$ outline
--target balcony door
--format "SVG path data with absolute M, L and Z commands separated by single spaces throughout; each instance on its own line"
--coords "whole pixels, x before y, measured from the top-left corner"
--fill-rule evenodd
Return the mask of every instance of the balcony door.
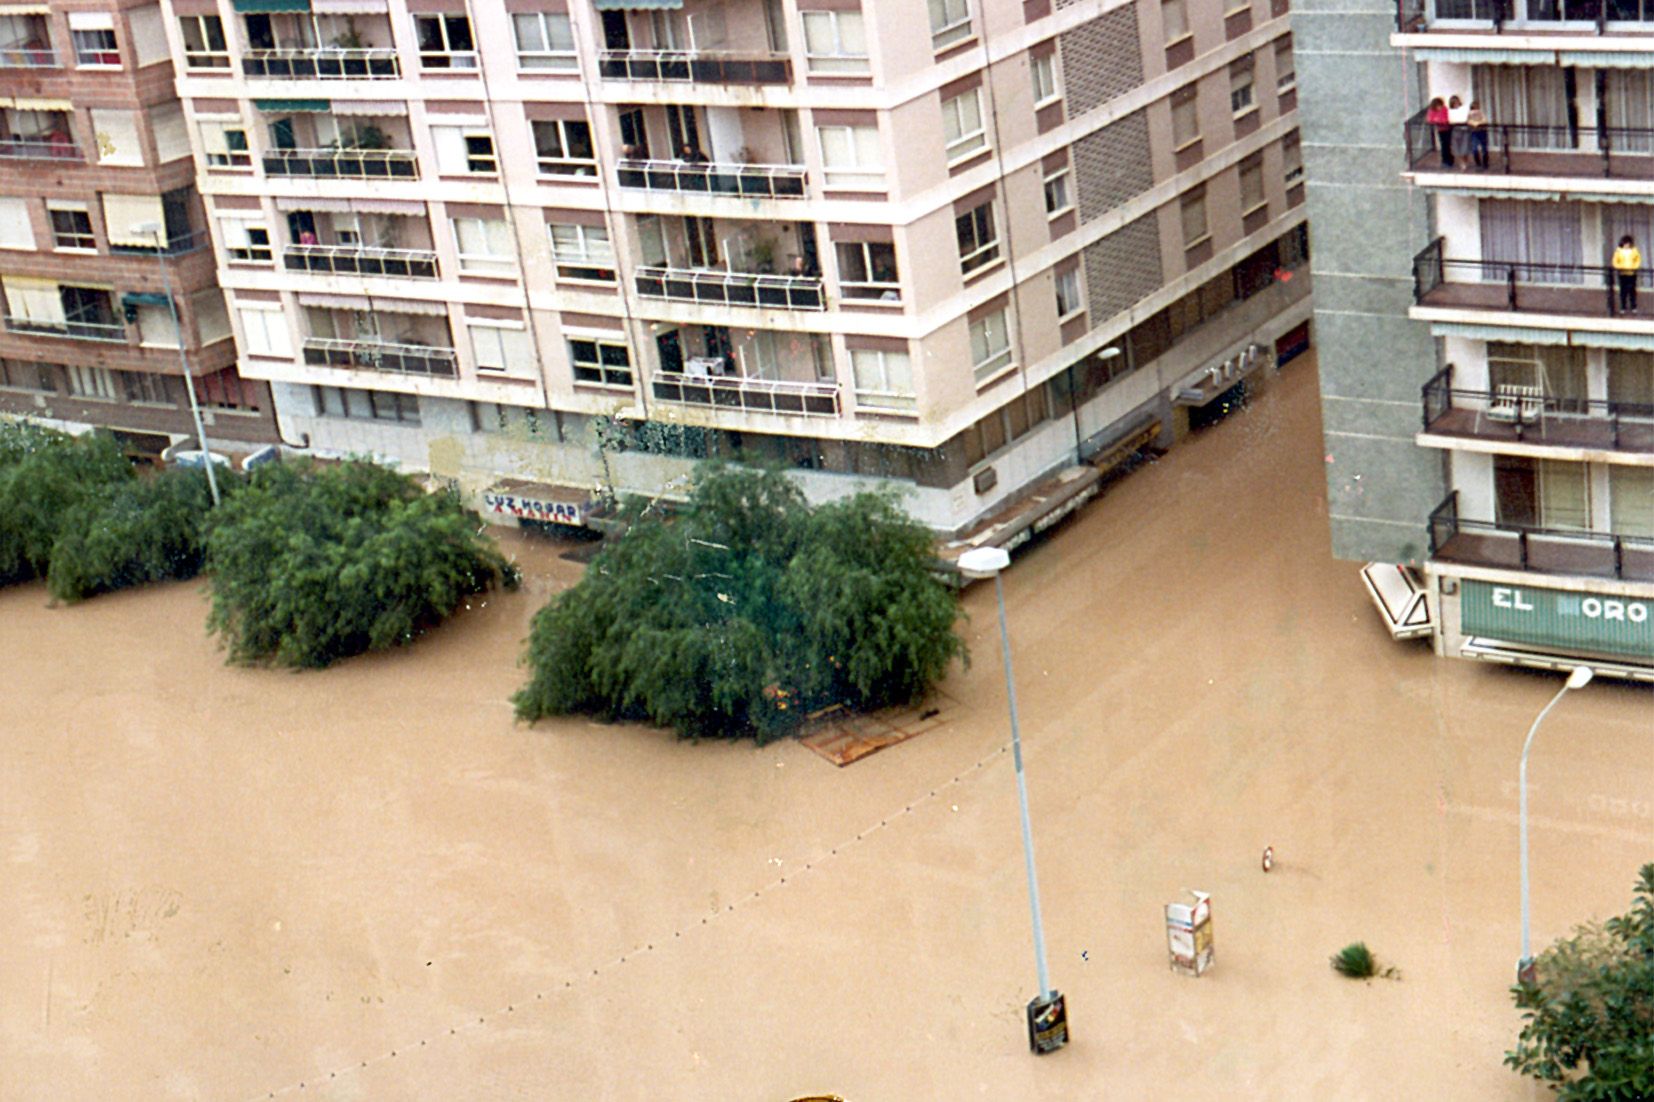
M 694 107 L 673 104 L 665 107 L 665 112 L 669 138 L 671 142 L 670 159 L 680 159 L 687 151 L 704 152 L 700 128 Z
M 1584 257 L 1581 204 L 1574 202 L 1536 202 L 1482 199 L 1479 204 L 1479 215 L 1485 280 L 1502 282 L 1513 266 L 1518 283 L 1578 284 L 1584 281 Z
M 1643 418 L 1654 417 L 1654 353 L 1611 350 L 1608 354 L 1608 370 L 1607 389 L 1608 399 L 1622 415 Z
M 1582 411 L 1586 408 L 1587 390 L 1587 367 L 1584 349 L 1559 346 L 1543 346 L 1495 343 L 1488 345 L 1488 368 L 1490 388 L 1495 392 L 1505 387 L 1535 388 L 1546 397 L 1548 409 Z
M 1560 67 L 1491 65 L 1477 65 L 1472 67 L 1472 97 L 1480 102 L 1493 128 L 1509 127 L 1511 149 L 1571 149 L 1575 143 L 1569 124 L 1571 99 L 1567 71 Z
M 1606 72 L 1604 114 L 1605 124 L 1609 129 L 1610 150 L 1614 153 L 1648 153 L 1654 150 L 1651 130 L 1654 126 L 1654 84 L 1647 69 L 1615 69 Z

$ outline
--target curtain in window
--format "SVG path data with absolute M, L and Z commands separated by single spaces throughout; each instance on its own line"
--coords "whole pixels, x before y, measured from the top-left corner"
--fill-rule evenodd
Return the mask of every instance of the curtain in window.
M 1622 407 L 1620 412 L 1642 417 L 1654 416 L 1654 354 L 1649 353 L 1610 350 L 1608 354 L 1608 399 Z
M 1509 125 L 1509 140 L 1512 149 L 1566 149 L 1571 148 L 1564 71 L 1561 67 L 1477 65 L 1472 68 L 1472 98 L 1479 100 L 1493 130 Z
M 1610 128 L 1610 149 L 1615 152 L 1649 153 L 1654 147 L 1654 101 L 1654 85 L 1647 70 L 1615 68 L 1607 73 L 1606 125 Z
M 1582 282 L 1583 245 L 1580 204 L 1572 202 L 1533 202 L 1484 199 L 1480 201 L 1481 249 L 1484 258 L 1483 279 L 1502 282 L 1510 266 L 1515 266 L 1517 281 L 1529 283 L 1574 284 Z
M 1543 460 L 1539 462 L 1540 504 L 1540 526 L 1551 529 L 1573 531 L 1584 531 L 1590 528 L 1589 466 L 1583 463 Z
M 1617 465 L 1610 467 L 1610 505 L 1613 530 L 1622 535 L 1654 538 L 1654 468 Z

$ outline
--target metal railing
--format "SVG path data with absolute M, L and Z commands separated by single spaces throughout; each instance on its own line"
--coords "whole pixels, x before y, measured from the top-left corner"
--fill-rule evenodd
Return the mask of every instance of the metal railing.
M 32 319 L 7 315 L 4 319 L 5 327 L 12 332 L 29 335 L 123 343 L 127 341 L 126 326 L 114 323 Z
M 1631 580 L 1654 580 L 1654 538 L 1592 531 L 1562 529 L 1465 519 L 1458 514 L 1457 491 L 1453 491 L 1429 516 L 1430 557 L 1442 561 L 1555 574 L 1586 575 Z
M 713 304 L 801 310 L 821 310 L 826 307 L 822 281 L 819 277 L 799 277 L 705 270 L 690 270 L 659 267 L 640 267 L 637 272 L 635 284 L 638 294 L 645 297 Z
M 245 51 L 241 57 L 244 76 L 271 79 L 392 79 L 401 76 L 398 54 L 394 48 L 360 48 L 315 47 L 305 48 L 254 49 Z
M 672 373 L 654 377 L 653 395 L 661 401 L 736 409 L 745 411 L 812 416 L 838 416 L 840 411 L 839 385 L 831 382 L 797 382 L 746 377 L 691 376 Z
M 1654 21 L 1654 9 L 1644 9 L 1638 0 L 1398 0 L 1397 27 L 1404 34 L 1432 29 L 1433 24 L 1444 21 L 1490 25 L 1495 32 L 1503 32 L 1511 23 L 1524 30 L 1552 27 L 1581 28 L 1596 34 L 1606 33 L 1612 25 L 1646 25 Z
M 701 163 L 672 161 L 625 159 L 617 164 L 617 180 L 620 187 L 662 191 L 773 198 L 803 198 L 806 194 L 806 169 L 801 166 Z
M 453 378 L 457 376 L 457 356 L 452 348 L 373 341 L 306 337 L 303 346 L 303 360 L 307 365 L 367 370 L 385 373 Z
M 287 270 L 313 273 L 434 279 L 438 277 L 436 252 L 429 250 L 415 250 L 347 245 L 296 244 L 283 247 L 284 264 Z
M 1424 431 L 1448 435 L 1481 436 L 1562 447 L 1602 448 L 1639 452 L 1654 452 L 1654 404 L 1622 402 L 1616 400 L 1562 397 L 1523 387 L 1453 388 L 1450 364 L 1422 387 Z
M 1603 177 L 1654 178 L 1654 128 L 1609 126 L 1605 123 L 1595 126 L 1559 125 L 1527 125 L 1491 123 L 1484 129 L 1490 168 L 1504 174 L 1526 171 L 1530 174 L 1552 176 L 1587 175 L 1583 165 L 1592 159 Z M 1410 170 L 1445 171 L 1436 127 L 1426 122 L 1423 110 L 1406 121 L 1403 135 Z M 1579 158 L 1572 171 L 1563 158 Z M 1456 156 L 1455 161 L 1474 159 L 1469 153 Z
M 1422 305 L 1461 305 L 1471 308 L 1618 317 L 1621 313 L 1616 284 L 1616 270 L 1610 266 L 1503 260 L 1494 258 L 1460 259 L 1443 256 L 1443 238 L 1437 237 L 1413 259 L 1414 301 Z M 1425 303 L 1426 298 L 1444 286 L 1501 287 L 1503 294 L 1496 296 L 1473 295 L 1474 301 Z M 1654 269 L 1644 268 L 1637 271 L 1637 287 L 1645 289 L 1654 287 Z M 1603 296 L 1601 310 L 1589 306 L 1598 288 Z M 1592 292 L 1568 297 L 1569 291 Z
M 262 157 L 266 175 L 307 177 L 417 179 L 419 173 L 416 152 L 409 150 L 328 149 L 276 149 L 266 151 Z
M 169 238 L 159 250 L 154 244 L 111 243 L 110 249 L 112 253 L 123 255 L 143 255 L 154 256 L 159 251 L 161 255 L 170 256 L 186 255 L 204 249 L 210 245 L 210 238 L 205 231 L 188 231 Z
M 60 161 L 79 161 L 84 159 L 82 151 L 72 139 L 0 138 L 0 158 L 53 160 Z
M 651 50 L 605 50 L 599 55 L 599 74 L 605 79 L 751 85 L 791 83 L 791 61 L 784 55 L 744 55 L 691 51 Z
M 49 47 L 35 48 L 19 48 L 11 47 L 0 49 L 0 68 L 56 68 L 62 66 L 55 50 Z

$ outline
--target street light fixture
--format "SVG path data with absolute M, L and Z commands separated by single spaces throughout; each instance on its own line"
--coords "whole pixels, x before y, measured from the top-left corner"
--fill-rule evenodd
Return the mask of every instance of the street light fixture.
M 1541 711 L 1530 729 L 1523 747 L 1519 767 L 1520 875 L 1521 907 L 1521 955 L 1517 968 L 1517 983 L 1531 983 L 1534 979 L 1534 959 L 1531 954 L 1530 928 L 1529 856 L 1527 767 L 1530 748 L 1541 723 L 1567 692 L 1583 688 L 1593 679 L 1593 671 L 1589 666 L 1574 667 L 1563 686 Z
M 1075 435 L 1076 462 L 1080 462 L 1084 459 L 1080 454 L 1083 442 L 1080 428 L 1078 386 L 1075 374 L 1075 365 L 1071 364 L 1067 370 L 1068 388 L 1068 398 L 1071 409 L 1071 417 Z M 1109 346 L 1096 352 L 1098 359 L 1105 362 L 1119 357 L 1122 353 L 1118 346 Z
M 1001 574 L 1010 562 L 1009 552 L 997 547 L 977 547 L 960 554 L 956 564 L 967 578 L 994 578 L 1002 654 L 1008 699 L 1014 763 L 1020 808 L 1021 825 L 1037 972 L 1040 994 L 1028 1007 L 1030 1045 L 1036 1053 L 1051 1051 L 1065 1044 L 1067 1039 L 1066 1007 L 1060 993 L 1052 991 L 1049 983 L 1029 811 L 1029 805 L 1022 758 L 1019 723 Z
M 131 227 L 132 232 L 138 235 L 152 237 L 156 244 L 157 257 L 170 312 L 174 327 L 184 384 L 208 482 L 212 502 L 215 507 L 221 503 L 214 467 L 213 458 L 204 434 L 204 428 L 186 352 L 185 339 L 166 261 L 166 243 L 162 223 L 149 221 Z

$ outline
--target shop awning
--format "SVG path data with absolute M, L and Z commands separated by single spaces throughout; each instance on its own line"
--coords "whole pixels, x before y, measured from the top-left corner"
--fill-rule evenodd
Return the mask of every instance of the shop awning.
M 300 12 L 310 12 L 310 0 L 233 0 L 232 6 L 235 12 L 243 14 L 258 14 Z
M 636 10 L 674 10 L 683 8 L 683 0 L 594 0 L 594 7 L 598 10 L 615 10 L 619 11 Z
M 326 99 L 254 99 L 253 104 L 256 110 L 269 113 L 323 113 L 330 112 L 332 108 L 331 101 Z

